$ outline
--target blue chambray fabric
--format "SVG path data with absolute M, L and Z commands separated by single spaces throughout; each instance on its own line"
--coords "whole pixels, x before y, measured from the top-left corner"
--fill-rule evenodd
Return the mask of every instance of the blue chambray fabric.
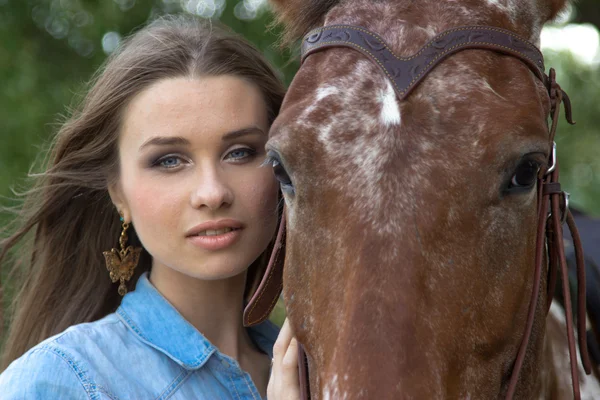
M 212 399 L 261 399 L 259 394 L 249 374 L 243 371 L 235 360 L 219 352 L 205 337 L 183 318 L 152 285 L 145 274 L 139 280 L 135 290 L 126 295 L 117 311 L 98 321 L 73 326 L 61 333 L 44 341 L 13 362 L 0 376 L 0 400 L 42 399 Z M 278 334 L 278 328 L 268 321 L 249 329 L 250 337 L 262 351 L 272 357 L 272 348 Z

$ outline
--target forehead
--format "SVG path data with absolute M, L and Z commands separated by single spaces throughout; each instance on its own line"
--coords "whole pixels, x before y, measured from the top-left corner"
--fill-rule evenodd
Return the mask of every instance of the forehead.
M 223 133 L 248 126 L 257 125 L 266 131 L 267 117 L 266 106 L 258 88 L 242 79 L 232 76 L 209 76 L 197 78 L 172 78 L 160 80 L 134 97 L 125 109 L 122 122 L 122 140 L 143 140 L 147 137 L 155 134 L 180 136 L 201 133 Z

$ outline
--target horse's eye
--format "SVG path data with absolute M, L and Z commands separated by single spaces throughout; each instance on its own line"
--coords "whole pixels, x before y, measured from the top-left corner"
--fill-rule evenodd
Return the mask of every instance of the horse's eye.
M 531 160 L 526 160 L 521 162 L 517 168 L 516 171 L 511 180 L 510 188 L 528 188 L 533 186 L 537 180 L 540 168 L 540 164 L 538 162 Z
M 282 164 L 278 155 L 278 154 L 273 151 L 269 151 L 267 154 L 267 158 L 263 164 L 272 166 L 275 177 L 279 181 L 282 191 L 290 194 L 294 194 L 294 187 L 291 178 Z
M 276 178 L 280 183 L 282 185 L 287 186 L 291 186 L 292 182 L 289 176 L 284 167 L 283 167 L 278 159 L 273 159 L 272 161 L 272 165 L 274 173 Z

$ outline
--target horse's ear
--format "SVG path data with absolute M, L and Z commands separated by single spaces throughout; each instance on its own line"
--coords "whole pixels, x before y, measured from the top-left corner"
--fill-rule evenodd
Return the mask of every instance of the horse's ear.
M 274 10 L 278 22 L 284 24 L 284 35 L 283 40 L 284 44 L 290 44 L 295 40 L 300 38 L 310 30 L 317 26 L 332 7 L 341 0 L 270 0 Z
M 270 2 L 274 8 L 276 14 L 279 15 L 285 12 L 289 12 L 295 9 L 297 10 L 300 9 L 305 0 L 270 0 Z
M 307 1 L 305 0 L 270 0 L 270 2 L 273 7 L 274 12 L 278 22 L 283 24 L 287 27 L 289 25 L 293 24 L 294 21 L 297 21 L 298 17 L 302 12 L 303 6 Z
M 549 21 L 554 20 L 561 12 L 565 10 L 569 0 L 542 0 L 544 8 L 547 12 L 546 22 Z

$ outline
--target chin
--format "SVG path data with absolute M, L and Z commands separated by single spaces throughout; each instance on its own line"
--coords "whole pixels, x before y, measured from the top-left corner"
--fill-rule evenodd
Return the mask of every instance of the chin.
M 224 261 L 212 261 L 208 263 L 197 263 L 193 266 L 184 270 L 179 270 L 183 273 L 193 278 L 204 280 L 219 280 L 228 279 L 237 276 L 246 272 L 251 264 L 251 261 L 247 262 L 234 261 L 234 260 L 227 261 L 223 260 Z

